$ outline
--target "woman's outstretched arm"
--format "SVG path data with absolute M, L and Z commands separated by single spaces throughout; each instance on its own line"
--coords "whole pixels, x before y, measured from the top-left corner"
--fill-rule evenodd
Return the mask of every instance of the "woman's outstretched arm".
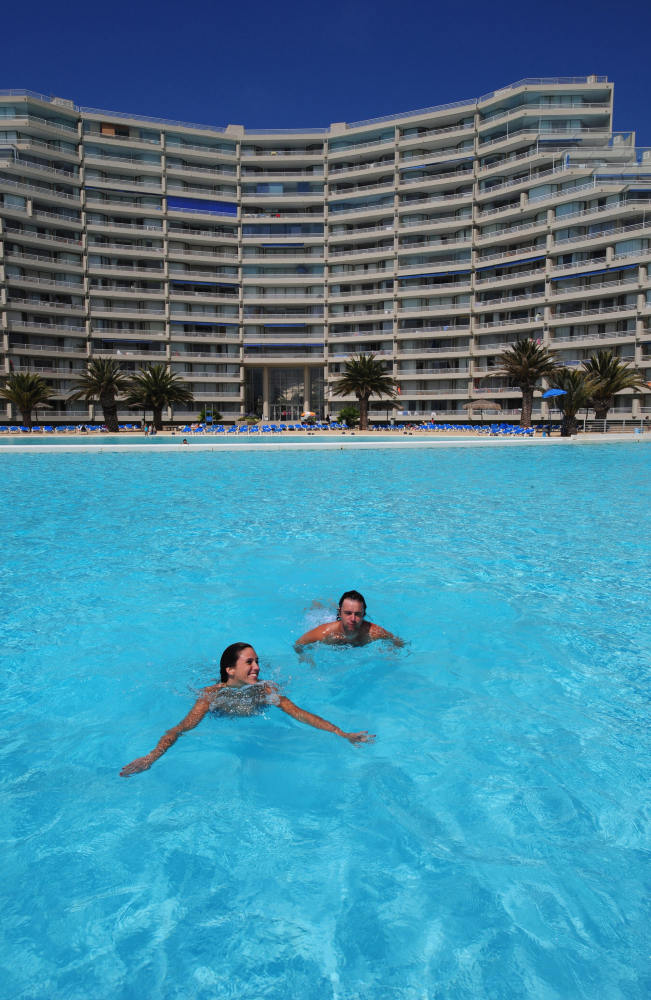
M 210 708 L 210 702 L 207 689 L 203 696 L 199 698 L 191 710 L 178 724 L 167 731 L 161 738 L 154 749 L 144 756 L 136 759 L 122 768 L 120 776 L 128 776 L 146 770 L 174 744 L 182 733 L 194 728 L 199 724 Z
M 274 702 L 280 709 L 298 721 L 322 730 L 334 733 L 348 740 L 354 744 L 365 742 L 371 742 L 375 741 L 375 735 L 365 731 L 354 733 L 348 733 L 324 719 L 297 706 L 290 700 L 280 694 Z

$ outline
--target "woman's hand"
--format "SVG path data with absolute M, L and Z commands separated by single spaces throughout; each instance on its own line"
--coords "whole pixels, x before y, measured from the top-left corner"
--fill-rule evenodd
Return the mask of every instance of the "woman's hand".
M 368 743 L 374 742 L 376 738 L 375 734 L 371 734 L 366 731 L 355 733 L 347 733 L 342 731 L 341 735 L 348 740 L 351 744 Z
M 130 763 L 124 766 L 120 772 L 120 776 L 125 777 L 149 769 L 154 761 L 154 759 L 151 754 L 136 759 Z

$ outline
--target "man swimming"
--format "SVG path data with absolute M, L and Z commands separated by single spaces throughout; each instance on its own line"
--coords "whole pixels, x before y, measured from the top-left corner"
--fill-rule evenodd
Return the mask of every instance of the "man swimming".
M 378 625 L 365 620 L 366 604 L 364 597 L 358 591 L 352 590 L 344 593 L 339 601 L 337 619 L 318 626 L 302 635 L 294 644 L 295 651 L 301 654 L 306 646 L 319 642 L 330 644 L 339 644 L 361 646 L 380 639 L 389 640 L 396 646 L 400 647 L 405 644 L 402 640 Z

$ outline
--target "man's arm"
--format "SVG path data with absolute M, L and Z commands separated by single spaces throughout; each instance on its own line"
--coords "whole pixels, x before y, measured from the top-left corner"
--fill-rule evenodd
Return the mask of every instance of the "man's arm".
M 136 759 L 122 768 L 120 776 L 128 776 L 146 770 L 174 744 L 182 733 L 194 728 L 198 725 L 210 708 L 210 702 L 207 697 L 200 697 L 191 710 L 180 722 L 165 733 L 158 742 L 155 748 L 144 756 Z
M 284 696 L 279 696 L 275 704 L 284 712 L 299 721 L 315 728 L 334 733 L 341 736 L 354 744 L 365 742 L 371 742 L 375 741 L 375 735 L 370 734 L 366 731 L 355 733 L 346 733 L 338 727 L 316 715 L 300 708 Z
M 297 653 L 301 653 L 304 647 L 319 642 L 324 641 L 332 634 L 333 628 L 339 623 L 335 622 L 329 622 L 318 626 L 307 632 L 294 642 L 294 648 Z
M 377 640 L 381 639 L 391 641 L 395 646 L 400 648 L 404 646 L 404 641 L 400 638 L 394 635 L 385 629 L 378 625 L 371 623 L 369 625 L 369 638 L 372 640 Z

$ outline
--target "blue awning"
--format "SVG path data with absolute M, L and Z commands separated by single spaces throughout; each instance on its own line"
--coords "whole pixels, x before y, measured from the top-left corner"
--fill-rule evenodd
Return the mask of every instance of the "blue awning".
M 637 269 L 639 265 L 637 264 L 630 265 L 623 265 L 619 266 L 615 265 L 609 268 L 601 269 L 592 271 L 577 273 L 555 277 L 551 277 L 551 281 L 560 281 L 574 279 L 586 276 L 591 276 L 603 274 L 611 274 L 618 271 L 628 269 Z
M 193 211 L 198 213 L 237 216 L 238 207 L 236 203 L 232 203 L 219 201 L 211 201 L 203 199 L 179 197 L 167 194 L 167 207 L 171 210 L 176 210 Z

